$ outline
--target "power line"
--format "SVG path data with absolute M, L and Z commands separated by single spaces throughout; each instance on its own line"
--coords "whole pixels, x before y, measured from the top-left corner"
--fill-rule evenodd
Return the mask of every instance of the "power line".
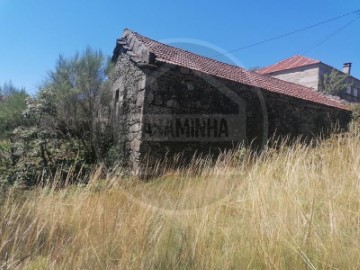
M 310 51 L 326 42 L 326 41 L 330 39 L 343 30 L 352 24 L 359 19 L 360 19 L 360 14 L 359 16 L 349 22 L 343 26 L 333 32 L 329 35 L 325 37 L 325 38 L 321 40 L 311 47 L 302 53 L 300 54 L 306 54 Z
M 227 52 L 218 54 L 213 56 L 214 57 L 220 56 L 223 55 L 242 50 L 249 48 L 266 43 L 275 40 L 285 37 L 290 35 L 308 30 L 316 27 L 330 22 L 335 21 L 344 17 L 346 17 L 353 14 L 357 14 L 360 15 L 360 9 L 358 9 L 351 12 L 335 17 L 326 20 L 315 24 L 313 25 L 302 28 L 289 32 L 288 33 L 273 37 L 259 42 L 245 46 L 228 51 Z

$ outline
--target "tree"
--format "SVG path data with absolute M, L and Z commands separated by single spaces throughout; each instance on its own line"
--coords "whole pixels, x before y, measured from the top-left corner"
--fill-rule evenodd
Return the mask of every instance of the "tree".
M 60 131 L 70 137 L 79 141 L 82 145 L 86 154 L 86 158 L 94 161 L 97 157 L 97 151 L 94 121 L 99 110 L 104 107 L 108 108 L 111 96 L 110 90 L 107 84 L 107 74 L 109 70 L 109 60 L 105 58 L 101 51 L 95 51 L 89 48 L 81 55 L 77 53 L 74 57 L 67 59 L 60 55 L 54 71 L 50 72 L 47 80 L 40 91 L 39 98 L 47 100 L 52 108 L 53 112 L 52 116 L 53 122 Z
M 26 107 L 26 99 L 28 98 L 28 94 L 26 93 L 25 89 L 20 89 L 13 86 L 11 82 L 10 83 L 6 83 L 1 87 L 0 85 L 0 139 L 6 139 L 11 131 L 16 127 L 22 125 L 26 124 L 26 119 L 22 116 L 22 112 Z
M 11 133 L 13 129 L 19 126 L 24 126 L 28 124 L 28 121 L 22 116 L 22 112 L 26 106 L 26 100 L 28 97 L 28 95 L 24 89 L 17 88 L 11 83 L 6 83 L 2 86 L 0 86 L 0 191 L 1 191 L 4 181 L 2 181 L 3 175 L 6 175 L 3 172 L 13 164 L 12 159 L 13 148 L 11 146 L 14 141 Z
M 67 58 L 60 56 L 53 71 L 49 73 L 44 83 L 40 88 L 36 97 L 28 97 L 23 115 L 33 124 L 25 127 L 21 126 L 12 131 L 12 135 L 15 139 L 12 145 L 12 156 L 13 172 L 8 175 L 9 182 L 20 180 L 28 185 L 36 184 L 38 177 L 49 178 L 60 169 L 61 174 L 65 175 L 71 171 L 76 178 L 79 173 L 88 172 L 91 168 L 111 146 L 113 133 L 109 131 L 110 121 L 104 130 L 105 134 L 97 128 L 96 117 L 99 110 L 105 111 L 110 109 L 111 94 L 107 75 L 110 71 L 110 61 L 99 51 L 88 48 L 81 54 L 77 54 L 73 57 Z M 106 138 L 105 144 L 100 140 Z
M 328 94 L 336 95 L 346 90 L 350 85 L 350 84 L 346 82 L 349 76 L 348 74 L 343 74 L 338 71 L 334 69 L 329 73 L 324 75 L 322 80 L 320 80 L 319 90 Z

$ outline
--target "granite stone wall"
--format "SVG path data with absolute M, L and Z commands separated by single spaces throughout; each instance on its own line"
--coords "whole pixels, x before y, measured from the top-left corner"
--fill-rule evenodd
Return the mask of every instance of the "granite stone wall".
M 146 75 L 139 67 L 132 62 L 127 54 L 120 54 L 117 60 L 114 68 L 114 72 L 112 76 L 113 106 L 114 106 L 112 120 L 114 128 L 117 152 L 119 153 L 119 161 L 121 161 L 124 166 L 129 167 L 135 170 L 139 161 L 140 156 L 139 152 L 141 143 L 141 133 L 145 87 Z
M 213 77 L 187 69 L 169 65 L 164 65 L 160 69 L 148 70 L 146 89 L 145 93 L 143 142 L 141 146 L 141 153 L 148 154 L 157 158 L 184 152 L 190 157 L 195 153 L 200 154 L 217 154 L 226 150 L 232 149 L 240 145 L 252 144 L 259 147 L 263 142 L 264 132 L 264 119 L 259 98 L 255 90 L 249 87 Z M 171 118 L 172 127 L 175 131 L 178 126 L 175 120 L 180 118 L 185 129 L 187 120 L 191 121 L 200 119 L 211 119 L 210 129 L 214 126 L 214 121 L 217 120 L 217 134 L 212 133 L 201 136 L 191 133 L 191 124 L 189 124 L 189 136 L 178 137 L 174 136 L 154 138 L 148 135 L 155 132 L 149 128 L 149 121 L 158 117 Z M 221 136 L 220 124 L 222 119 L 227 122 L 228 136 Z M 169 121 L 164 121 L 163 125 L 169 125 Z M 210 127 L 205 125 L 205 129 Z
M 166 64 L 160 66 L 139 66 L 135 63 L 125 54 L 120 54 L 115 67 L 115 79 L 113 85 L 115 114 L 113 120 L 115 127 L 119 157 L 125 165 L 138 172 L 140 165 L 146 157 L 153 161 L 162 159 L 166 156 L 182 153 L 186 156 L 191 158 L 194 154 L 216 154 L 225 150 L 234 148 L 240 145 L 250 145 L 255 148 L 261 148 L 271 136 L 288 136 L 293 137 L 302 136 L 307 139 L 328 134 L 332 126 L 336 124 L 345 129 L 350 119 L 349 113 L 286 96 L 230 81 L 212 77 L 195 71 Z
M 299 136 L 306 141 L 321 136 L 327 136 L 335 129 L 346 130 L 347 126 L 350 121 L 350 112 L 319 105 L 291 97 L 269 92 L 264 92 L 267 105 L 269 129 L 269 133 L 270 137 L 281 137 L 298 138 Z

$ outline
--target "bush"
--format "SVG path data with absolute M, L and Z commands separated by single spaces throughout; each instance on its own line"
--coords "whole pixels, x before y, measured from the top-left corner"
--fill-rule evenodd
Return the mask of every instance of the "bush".
M 352 118 L 355 123 L 360 123 L 360 104 L 356 104 L 355 103 L 351 104 L 351 114 Z
M 109 72 L 109 62 L 100 51 L 86 49 L 83 54 L 77 54 L 71 58 L 59 57 L 54 70 L 50 72 L 48 77 L 41 87 L 36 97 L 21 96 L 25 106 L 14 106 L 12 101 L 10 97 L 17 97 L 24 92 L 12 91 L 6 91 L 13 93 L 6 98 L 7 104 L 16 109 L 11 125 L 6 122 L 3 129 L 8 136 L 11 143 L 10 152 L 6 152 L 7 168 L 0 177 L 4 181 L 8 183 L 20 183 L 26 186 L 32 186 L 46 179 L 53 179 L 55 173 L 61 172 L 61 179 L 66 179 L 70 172 L 76 176 L 76 181 L 86 181 L 86 176 L 93 166 L 106 155 L 112 144 L 112 132 L 110 126 L 110 121 L 103 121 L 99 124 L 96 118 L 99 110 L 105 115 L 110 115 L 109 108 L 111 94 L 107 78 L 107 72 Z M 77 176 L 82 175 L 83 180 Z
M 11 130 L 18 126 L 25 125 L 27 121 L 22 116 L 22 112 L 26 107 L 26 99 L 28 95 L 24 89 L 19 89 L 13 86 L 11 82 L 7 84 L 4 84 L 4 86 L 0 88 L 0 139 L 8 138 L 9 134 Z

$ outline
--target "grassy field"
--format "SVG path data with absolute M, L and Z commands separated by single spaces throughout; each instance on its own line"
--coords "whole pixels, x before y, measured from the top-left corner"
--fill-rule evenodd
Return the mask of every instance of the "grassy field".
M 0 199 L 0 269 L 316 269 L 360 269 L 360 131 L 353 129 L 350 133 L 324 140 L 312 148 L 299 143 L 289 147 L 283 145 L 277 149 L 269 149 L 255 158 L 249 153 L 244 151 L 222 156 L 215 165 L 205 161 L 196 161 L 187 169 L 169 171 L 157 180 L 146 182 L 114 176 L 100 180 L 100 170 L 94 173 L 89 186 L 70 186 L 58 190 L 54 185 L 29 191 L 11 190 Z

